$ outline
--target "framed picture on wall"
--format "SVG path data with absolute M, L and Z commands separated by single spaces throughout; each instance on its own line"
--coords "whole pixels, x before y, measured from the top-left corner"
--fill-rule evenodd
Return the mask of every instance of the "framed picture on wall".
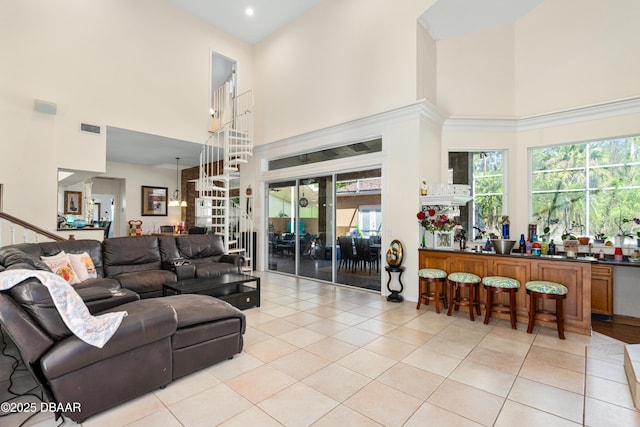
M 168 188 L 164 187 L 142 186 L 141 191 L 141 216 L 167 216 L 168 196 Z
M 78 215 L 82 215 L 82 192 L 68 191 L 64 191 L 64 214 Z

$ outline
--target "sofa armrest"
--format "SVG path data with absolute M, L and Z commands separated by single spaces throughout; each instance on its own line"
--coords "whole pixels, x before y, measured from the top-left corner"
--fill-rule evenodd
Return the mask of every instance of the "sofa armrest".
M 192 279 L 196 277 L 196 266 L 192 264 L 189 260 L 182 258 L 174 258 L 167 261 L 163 261 L 162 268 L 168 270 L 172 271 L 176 274 L 177 280 L 183 280 Z
M 192 264 L 186 264 L 184 265 L 175 267 L 175 272 L 178 280 L 183 280 L 192 279 L 196 277 L 196 266 Z
M 235 254 L 224 254 L 220 256 L 219 262 L 228 263 L 236 265 L 240 270 L 243 265 L 244 265 L 245 260 L 244 256 L 239 255 Z
M 85 303 L 89 303 L 95 301 L 111 298 L 113 293 L 108 289 L 100 287 L 88 287 L 86 288 L 75 288 L 76 291 Z
M 100 287 L 90 287 L 86 288 L 75 289 L 80 296 L 91 314 L 94 314 L 114 308 L 126 303 L 138 300 L 141 298 L 135 292 L 128 289 L 108 289 Z
M 102 349 L 89 345 L 75 336 L 68 337 L 60 341 L 41 358 L 41 367 L 45 376 L 50 379 L 57 378 L 65 374 L 126 352 L 131 351 L 146 344 L 163 339 L 168 339 L 175 333 L 177 326 L 177 315 L 174 309 L 160 299 L 152 299 L 124 304 L 108 311 L 127 311 L 128 315 L 123 318 L 119 328 Z

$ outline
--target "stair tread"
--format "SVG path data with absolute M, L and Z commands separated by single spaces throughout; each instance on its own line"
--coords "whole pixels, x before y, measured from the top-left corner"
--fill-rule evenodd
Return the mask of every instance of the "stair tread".
M 624 370 L 626 375 L 629 388 L 631 393 L 635 408 L 640 408 L 640 393 L 638 392 L 640 388 L 640 344 L 629 344 L 625 345 L 624 354 Z

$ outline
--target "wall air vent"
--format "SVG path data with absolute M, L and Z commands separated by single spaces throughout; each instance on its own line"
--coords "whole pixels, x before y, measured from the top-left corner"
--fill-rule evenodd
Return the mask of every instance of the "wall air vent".
M 101 126 L 88 124 L 86 123 L 81 123 L 80 127 L 80 131 L 83 132 L 99 135 L 101 134 Z

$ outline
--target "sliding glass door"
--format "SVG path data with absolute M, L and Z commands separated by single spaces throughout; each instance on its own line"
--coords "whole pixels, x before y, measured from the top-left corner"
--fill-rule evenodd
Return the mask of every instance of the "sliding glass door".
M 279 183 L 269 184 L 268 191 L 268 269 L 292 274 L 296 274 L 295 256 L 296 231 L 297 218 L 296 195 L 296 181 L 288 181 Z
M 333 200 L 334 188 L 332 176 L 322 176 L 298 179 L 298 208 L 300 221 L 305 230 L 299 234 L 299 245 L 297 245 L 297 253 L 298 275 L 332 282 L 332 272 L 333 228 Z
M 381 169 L 308 177 L 268 184 L 268 270 L 280 272 L 380 291 L 381 210 Z
M 380 290 L 381 247 L 382 225 L 381 194 L 381 169 L 376 169 L 339 174 L 336 177 L 336 235 L 339 248 L 336 255 L 336 278 L 335 282 L 356 287 L 376 290 Z

